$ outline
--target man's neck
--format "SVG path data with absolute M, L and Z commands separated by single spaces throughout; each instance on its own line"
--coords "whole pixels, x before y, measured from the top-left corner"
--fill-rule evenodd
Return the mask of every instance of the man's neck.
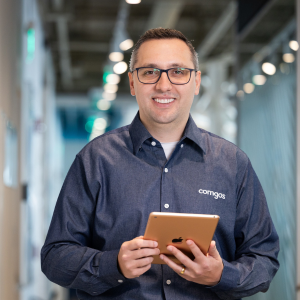
M 185 122 L 177 123 L 161 124 L 157 123 L 153 124 L 148 124 L 142 120 L 141 121 L 146 128 L 153 137 L 157 140 L 162 143 L 174 142 L 180 140 L 183 134 L 188 119 L 184 121 Z

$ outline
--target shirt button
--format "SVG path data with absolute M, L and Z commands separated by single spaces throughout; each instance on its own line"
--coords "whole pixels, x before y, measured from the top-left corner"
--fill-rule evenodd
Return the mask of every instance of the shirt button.
M 118 280 L 119 283 L 123 283 L 123 280 Z
M 167 280 L 166 282 L 169 286 L 171 284 L 171 280 Z
M 185 145 L 181 144 L 181 148 L 183 148 L 183 146 Z
M 152 146 L 156 146 L 156 142 L 154 141 L 152 141 L 151 144 Z
M 166 174 L 168 172 L 168 168 L 166 168 L 164 170 Z
M 169 208 L 169 204 L 165 204 L 164 206 L 165 208 Z

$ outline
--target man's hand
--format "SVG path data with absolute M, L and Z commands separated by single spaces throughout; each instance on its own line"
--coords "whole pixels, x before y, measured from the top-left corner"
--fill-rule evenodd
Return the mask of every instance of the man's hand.
M 151 268 L 151 263 L 153 260 L 153 255 L 158 255 L 160 252 L 158 248 L 157 249 L 158 244 L 156 241 L 146 240 L 143 239 L 143 235 L 130 241 L 124 242 L 121 247 L 118 256 L 118 263 L 122 273 L 123 273 L 124 277 L 129 278 L 133 278 L 138 277 L 147 271 Z
M 218 251 L 216 247 L 215 241 L 212 241 L 209 248 L 208 254 L 204 255 L 202 252 L 194 242 L 188 239 L 186 243 L 187 243 L 195 257 L 193 261 L 185 255 L 179 250 L 173 246 L 168 246 L 167 249 L 172 252 L 175 257 L 185 266 L 184 274 L 181 274 L 183 267 L 175 263 L 165 256 L 161 254 L 160 258 L 166 262 L 168 266 L 174 270 L 179 275 L 185 279 L 196 283 L 211 286 L 216 285 L 220 280 L 222 274 L 223 268 L 223 263 Z

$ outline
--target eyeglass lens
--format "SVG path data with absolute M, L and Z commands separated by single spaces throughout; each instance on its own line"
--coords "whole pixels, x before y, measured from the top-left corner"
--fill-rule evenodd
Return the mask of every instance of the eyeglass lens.
M 175 84 L 184 84 L 188 82 L 190 78 L 190 71 L 189 69 L 181 68 L 173 68 L 168 70 L 168 76 L 171 82 Z M 142 68 L 138 70 L 138 74 L 139 80 L 143 83 L 156 83 L 158 79 L 160 76 L 161 71 L 159 69 L 151 68 Z

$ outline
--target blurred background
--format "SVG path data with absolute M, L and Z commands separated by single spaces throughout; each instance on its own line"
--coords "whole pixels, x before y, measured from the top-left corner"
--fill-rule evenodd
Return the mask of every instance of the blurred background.
M 105 132 L 130 123 L 138 109 L 135 98 L 130 96 L 127 73 L 133 44 L 148 29 L 157 27 L 174 28 L 183 32 L 192 42 L 199 55 L 202 78 L 200 95 L 195 97 L 191 113 L 198 126 L 217 134 L 238 145 L 249 156 L 263 186 L 274 223 L 280 237 L 281 249 L 279 256 L 281 267 L 266 294 L 260 293 L 247 299 L 268 300 L 300 300 L 300 266 L 299 262 L 300 254 L 300 238 L 297 234 L 297 220 L 300 216 L 300 192 L 299 142 L 300 96 L 298 91 L 300 66 L 297 60 L 298 41 L 297 32 L 300 28 L 300 1 L 292 0 L 129 0 L 0 0 L 0 282 L 1 300 L 70 300 L 77 299 L 74 292 L 60 287 L 48 281 L 40 270 L 40 250 L 44 242 L 58 194 L 70 165 L 81 148 L 93 138 Z

